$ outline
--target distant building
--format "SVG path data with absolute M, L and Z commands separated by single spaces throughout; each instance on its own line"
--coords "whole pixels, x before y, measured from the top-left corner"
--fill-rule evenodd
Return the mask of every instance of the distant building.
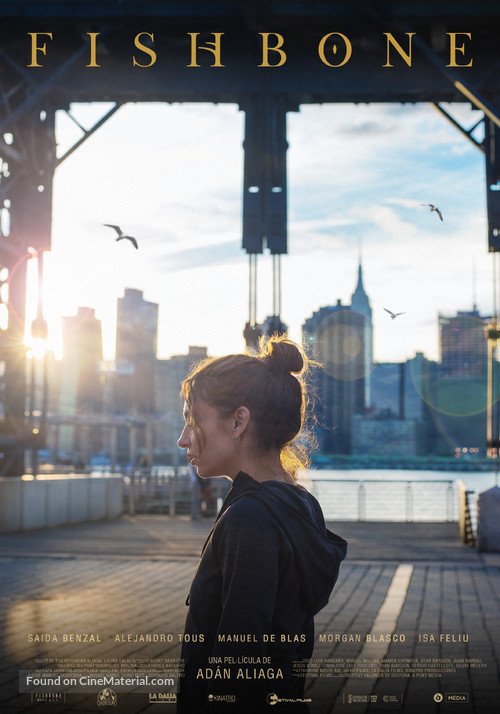
M 371 374 L 371 411 L 389 413 L 397 419 L 414 419 L 421 422 L 426 418 L 425 397 L 430 377 L 434 378 L 438 370 L 438 364 L 429 360 L 421 352 L 417 352 L 414 357 L 405 362 L 389 363 L 390 362 L 376 363 Z
M 98 371 L 98 365 L 102 357 L 102 340 L 101 321 L 96 319 L 94 309 L 86 307 L 79 307 L 76 316 L 68 316 L 62 317 L 62 332 L 63 354 L 61 381 L 60 410 L 64 413 L 73 413 L 77 411 L 100 412 L 102 403 L 102 394 L 101 383 Z
M 77 415 L 101 413 L 103 392 L 98 366 L 102 357 L 102 337 L 101 322 L 96 318 L 94 309 L 86 307 L 79 307 L 76 316 L 62 316 L 62 336 L 63 358 L 59 364 L 59 400 L 58 413 L 69 417 Z M 80 449 L 79 440 L 80 436 L 71 425 L 65 425 L 60 429 L 55 450 L 74 452 Z
M 481 336 L 483 328 L 477 329 L 477 314 L 473 316 L 472 325 L 459 313 L 458 318 L 445 325 L 445 364 L 430 361 L 421 352 L 405 363 L 385 363 L 377 364 L 372 374 L 372 406 L 369 419 L 380 424 L 371 426 L 373 435 L 379 428 L 381 437 L 380 447 L 388 441 L 387 429 L 380 419 L 396 419 L 416 423 L 416 451 L 417 455 L 430 454 L 441 456 L 470 458 L 470 455 L 485 455 L 486 435 L 487 382 L 486 372 L 482 372 L 482 350 L 476 349 L 477 360 L 472 360 L 469 356 L 475 352 L 469 348 L 461 350 L 470 342 L 474 331 L 476 337 Z M 494 379 L 497 388 L 492 401 L 496 402 L 500 397 L 500 379 Z M 397 450 L 406 446 L 394 439 L 394 455 L 404 455 Z M 461 349 L 453 350 L 452 335 Z M 464 324 L 468 335 L 464 340 Z M 498 374 L 498 366 L 495 362 L 495 374 Z M 469 355 L 468 359 L 463 358 L 465 353 Z
M 156 423 L 156 438 L 155 449 L 160 460 L 167 461 L 176 465 L 184 465 L 184 460 L 179 464 L 179 459 L 183 458 L 181 452 L 177 446 L 177 441 L 184 426 L 183 411 L 183 402 L 180 394 L 181 384 L 188 373 L 193 364 L 207 358 L 207 347 L 190 346 L 187 355 L 175 355 L 165 360 L 157 360 L 155 370 L 155 411 L 157 416 Z
M 117 374 L 115 382 L 114 408 L 117 414 L 149 415 L 154 413 L 155 392 L 154 371 L 157 350 L 158 304 L 143 300 L 143 291 L 125 288 L 124 297 L 118 299 L 117 310 L 116 353 L 116 361 L 124 365 L 128 363 L 129 368 Z
M 492 319 L 490 316 L 481 316 L 475 305 L 471 311 L 459 311 L 453 316 L 439 315 L 440 357 L 441 362 L 439 375 L 432 384 L 432 393 L 433 417 L 436 429 L 435 449 L 438 454 L 465 456 L 474 453 L 484 455 L 486 446 L 488 349 L 487 328 Z M 498 401 L 498 386 L 496 386 L 492 402 Z M 496 360 L 493 366 L 495 375 L 499 374 Z M 492 383 L 498 385 L 497 376 Z
M 356 287 L 351 299 L 351 309 L 365 317 L 362 334 L 364 373 L 364 379 L 365 399 L 364 397 L 365 408 L 369 407 L 371 403 L 371 374 L 373 367 L 373 332 L 372 311 L 369 300 L 363 285 L 362 266 L 360 261 L 358 268 L 358 279 Z
M 470 378 L 487 374 L 487 343 L 486 328 L 491 321 L 491 317 L 481 316 L 475 306 L 471 312 L 460 311 L 454 316 L 439 315 L 440 353 L 441 371 L 443 376 L 465 378 Z
M 353 424 L 352 453 L 356 455 L 399 456 L 410 458 L 417 455 L 417 422 L 413 420 L 403 420 L 394 418 L 388 413 L 379 412 L 376 417 L 367 418 L 362 415 L 353 415 Z
M 434 450 L 435 428 L 431 413 L 431 386 L 438 372 L 438 365 L 425 357 L 423 353 L 417 352 L 414 358 L 400 363 L 377 363 L 371 375 L 371 406 L 365 417 L 356 417 L 354 453 L 378 454 L 390 453 L 394 456 L 407 456 L 427 454 Z
M 322 307 L 306 320 L 302 328 L 304 345 L 309 355 L 318 360 L 323 366 L 312 370 L 312 385 L 315 398 L 315 414 L 317 422 L 317 434 L 320 450 L 324 452 L 350 454 L 352 447 L 352 418 L 354 414 L 363 414 L 370 402 L 370 375 L 373 368 L 373 332 L 371 307 L 363 286 L 361 263 L 358 269 L 358 282 L 350 305 L 343 305 L 340 298 L 335 305 Z

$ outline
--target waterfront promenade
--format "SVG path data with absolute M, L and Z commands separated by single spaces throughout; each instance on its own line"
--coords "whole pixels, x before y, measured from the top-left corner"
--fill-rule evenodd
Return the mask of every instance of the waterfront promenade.
M 349 541 L 349 551 L 331 601 L 316 618 L 316 645 L 306 692 L 312 714 L 377 712 L 491 714 L 498 711 L 500 700 L 498 673 L 500 661 L 500 554 L 482 554 L 460 543 L 457 523 L 378 523 L 349 521 L 329 525 Z M 2 644 L 0 664 L 0 711 L 4 714 L 23 712 L 105 712 L 97 703 L 95 692 L 67 694 L 64 702 L 38 703 L 18 691 L 18 670 L 32 670 L 45 659 L 85 660 L 89 664 L 120 659 L 129 662 L 176 660 L 180 653 L 180 637 L 186 612 L 185 600 L 201 548 L 210 527 L 210 521 L 158 515 L 137 515 L 106 521 L 0 536 L 0 589 Z M 148 693 L 118 694 L 117 707 L 108 711 L 127 714 L 175 712 L 175 705 L 152 703 Z M 140 642 L 144 633 L 167 635 L 164 642 Z M 87 642 L 63 642 L 63 636 L 87 634 Z M 229 714 L 238 710 L 228 705 Z M 279 704 L 271 709 L 279 714 Z

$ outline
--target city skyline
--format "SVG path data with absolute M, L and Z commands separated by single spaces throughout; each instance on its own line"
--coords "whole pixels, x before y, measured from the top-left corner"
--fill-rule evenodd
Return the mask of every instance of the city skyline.
M 486 320 L 491 319 L 491 315 L 483 315 L 476 304 L 469 310 L 454 309 L 446 314 L 440 313 L 436 314 L 436 327 L 440 336 L 443 323 L 452 323 L 457 320 L 469 320 L 468 324 L 473 325 L 476 329 L 476 340 L 480 340 L 478 329 L 484 325 Z M 323 314 L 327 315 L 332 310 L 342 309 L 352 313 L 362 315 L 362 311 L 355 308 L 352 301 L 350 305 L 348 300 L 344 304 L 339 298 L 336 304 L 322 306 L 313 311 L 312 315 L 304 318 L 300 325 L 301 334 L 300 341 L 307 347 L 308 338 L 303 335 L 304 330 L 308 332 L 308 324 L 318 319 L 319 315 Z M 95 313 L 95 309 L 87 306 L 78 306 L 75 314 L 70 316 L 62 316 L 62 326 L 67 320 L 68 324 L 74 323 L 76 328 L 84 324 L 88 316 L 97 321 L 102 331 L 103 327 L 102 321 Z M 135 294 L 137 300 L 154 310 L 158 305 L 146 300 L 142 290 L 126 286 L 122 294 L 118 298 L 116 306 L 116 323 L 119 323 L 120 304 L 130 299 L 131 295 Z M 120 355 L 120 350 L 111 358 L 107 355 L 101 339 L 102 347 L 100 357 L 103 369 L 114 371 L 115 367 L 130 362 Z M 158 361 L 164 361 L 168 359 L 187 356 L 191 352 L 191 348 L 206 350 L 205 356 L 218 356 L 211 350 L 210 346 L 192 343 L 183 353 L 174 353 L 166 357 L 161 355 L 156 347 L 154 359 Z M 383 360 L 373 359 L 373 365 L 382 364 L 398 364 L 422 356 L 431 362 L 442 363 L 439 344 L 437 358 L 432 358 L 422 350 L 418 350 L 406 360 L 387 359 Z M 64 359 L 65 355 L 64 349 L 59 355 L 55 355 L 57 360 Z M 130 336 L 134 335 L 135 324 L 127 330 Z M 366 368 L 359 373 L 360 377 L 366 374 Z M 352 290 L 351 300 L 358 291 Z M 485 344 L 486 346 L 486 333 L 482 329 Z M 373 330 L 372 340 L 377 336 Z M 41 356 L 34 350 L 35 357 Z M 359 269 L 363 264 L 358 264 L 357 276 Z M 319 354 L 320 362 L 324 358 Z M 368 301 L 371 297 L 366 293 Z
M 291 338 L 300 340 L 300 326 L 314 311 L 353 294 L 360 250 L 363 258 L 364 283 L 373 305 L 376 362 L 410 359 L 418 350 L 437 360 L 437 315 L 478 306 L 483 315 L 493 312 L 492 259 L 487 250 L 483 155 L 429 105 L 410 106 L 374 105 L 365 106 L 331 105 L 304 107 L 288 116 L 289 254 L 282 257 L 282 319 L 289 325 Z M 213 355 L 244 349 L 242 331 L 248 316 L 248 259 L 241 247 L 241 219 L 243 114 L 231 105 L 135 105 L 124 107 L 57 170 L 54 189 L 54 240 L 47 262 L 46 311 L 53 325 L 56 314 L 74 314 L 78 306 L 94 307 L 103 324 L 105 355 L 112 357 L 116 303 L 126 286 L 144 291 L 144 298 L 160 304 L 159 357 L 186 353 L 190 344 L 206 344 Z M 257 318 L 261 321 L 272 312 L 270 255 L 259 256 L 259 294 Z M 117 243 L 103 223 L 114 223 L 138 238 L 139 251 L 127 242 Z M 61 152 L 74 138 L 61 117 L 57 124 Z M 76 109 L 84 125 L 103 106 L 79 105 Z M 473 124 L 476 114 L 457 106 L 465 125 Z M 444 222 L 428 209 L 429 202 L 443 210 Z M 406 313 L 393 322 L 383 308 Z
M 484 327 L 487 318 L 475 311 L 439 318 L 441 362 L 431 362 L 421 353 L 405 362 L 372 363 L 372 315 L 369 298 L 363 287 L 361 266 L 351 304 L 338 303 L 318 310 L 303 323 L 304 349 L 322 365 L 313 364 L 310 377 L 311 411 L 319 453 L 366 454 L 396 453 L 404 456 L 434 453 L 456 457 L 456 453 L 479 453 L 486 429 L 487 343 Z M 50 453 L 76 454 L 80 462 L 88 463 L 94 451 L 101 458 L 131 458 L 133 463 L 144 457 L 151 464 L 155 455 L 178 462 L 177 438 L 182 428 L 180 385 L 193 363 L 207 356 L 207 346 L 190 346 L 188 353 L 164 359 L 156 359 L 157 304 L 145 300 L 142 291 L 126 288 L 117 310 L 117 362 L 102 361 L 101 324 L 92 308 L 80 308 L 76 317 L 63 318 L 63 337 L 69 353 L 60 362 L 52 361 L 48 380 L 50 437 Z M 142 431 L 129 432 L 140 424 Z

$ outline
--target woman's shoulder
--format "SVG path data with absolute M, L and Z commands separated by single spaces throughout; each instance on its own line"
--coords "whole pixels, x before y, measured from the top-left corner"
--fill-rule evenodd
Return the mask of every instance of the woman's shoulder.
M 223 546 L 232 549 L 237 548 L 239 552 L 247 549 L 262 548 L 269 551 L 283 546 L 283 528 L 272 512 L 264 503 L 250 495 L 244 495 L 230 505 L 222 514 L 213 533 L 213 543 L 217 548 Z
M 276 530 L 278 526 L 276 519 L 272 512 L 263 501 L 250 494 L 244 494 L 227 507 L 219 519 L 219 532 L 238 530 L 239 532 L 248 531 L 254 532 L 257 530 L 268 532 L 272 530 Z
M 262 518 L 271 517 L 272 515 L 270 511 L 261 498 L 251 493 L 244 493 L 232 503 L 228 507 L 224 513 L 225 516 L 227 514 L 231 519 L 243 517 L 247 515 L 254 517 L 261 516 Z

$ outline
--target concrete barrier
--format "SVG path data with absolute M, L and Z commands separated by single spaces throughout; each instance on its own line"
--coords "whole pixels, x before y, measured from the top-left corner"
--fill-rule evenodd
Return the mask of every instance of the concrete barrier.
M 121 475 L 101 477 L 78 475 L 40 477 L 36 479 L 18 478 L 0 478 L 0 533 L 16 532 L 40 528 L 46 528 L 66 524 L 118 517 L 123 513 L 123 479 Z
M 500 487 L 495 486 L 478 494 L 478 535 L 477 540 L 478 550 L 484 552 L 500 552 Z

